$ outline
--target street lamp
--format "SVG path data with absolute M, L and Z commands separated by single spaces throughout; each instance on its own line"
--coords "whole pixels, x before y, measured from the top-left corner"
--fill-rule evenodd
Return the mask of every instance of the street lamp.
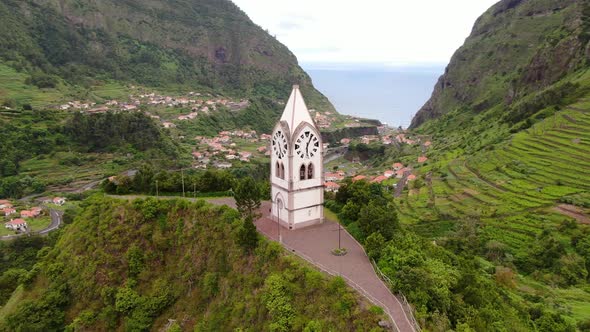
M 278 240 L 280 243 L 282 242 L 280 232 L 280 211 L 282 208 L 282 201 L 279 199 L 277 199 L 277 224 L 278 236 Z

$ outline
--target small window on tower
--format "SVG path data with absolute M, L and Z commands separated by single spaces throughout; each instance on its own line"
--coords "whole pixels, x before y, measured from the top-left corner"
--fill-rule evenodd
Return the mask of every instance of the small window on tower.
M 280 165 L 280 177 L 281 179 L 285 179 L 285 170 L 284 165 L 282 162 Z
M 275 176 L 279 178 L 281 177 L 280 166 L 278 161 L 276 162 L 275 171 Z
M 301 165 L 300 170 L 300 180 L 305 180 L 306 178 L 306 170 L 305 165 Z
M 314 168 L 313 164 L 309 164 L 307 172 L 307 179 L 313 179 L 314 177 Z

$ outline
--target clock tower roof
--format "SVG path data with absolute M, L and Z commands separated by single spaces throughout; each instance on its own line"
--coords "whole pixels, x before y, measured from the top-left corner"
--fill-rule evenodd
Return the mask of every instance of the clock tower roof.
M 288 100 L 285 108 L 280 120 L 286 122 L 289 126 L 290 134 L 293 134 L 298 125 L 303 122 L 307 122 L 313 126 L 314 126 L 314 122 L 308 110 L 298 85 L 294 85 L 292 92 Z

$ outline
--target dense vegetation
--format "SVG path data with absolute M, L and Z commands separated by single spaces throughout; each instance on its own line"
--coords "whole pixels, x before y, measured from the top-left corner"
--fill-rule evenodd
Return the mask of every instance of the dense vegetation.
M 433 140 L 434 147 L 390 146 L 366 162 L 381 168 L 390 167 L 394 161 L 413 166 L 418 177 L 394 201 L 400 226 L 390 241 L 383 234 L 367 234 L 360 226 L 361 215 L 349 214 L 348 202 L 335 200 L 331 207 L 337 209 L 353 234 L 363 241 L 369 253 L 392 282 L 393 289 L 404 293 L 416 308 L 416 316 L 422 325 L 434 330 L 489 331 L 515 330 L 560 331 L 588 330 L 590 326 L 589 214 L 590 150 L 590 73 L 587 68 L 588 3 L 583 1 L 506 1 L 494 5 L 476 23 L 471 35 L 456 53 L 435 88 L 432 97 L 414 119 L 412 135 L 423 140 Z M 358 192 L 362 185 L 348 184 L 345 190 Z M 424 153 L 430 160 L 417 164 L 416 158 Z
M 480 222 L 473 217 L 455 221 L 454 231 L 444 233 L 444 237 L 436 236 L 433 223 L 400 226 L 393 198 L 377 184 L 370 184 L 366 181 L 346 182 L 326 205 L 337 213 L 348 230 L 363 243 L 369 256 L 390 279 L 392 289 L 405 295 L 416 309 L 416 316 L 421 325 L 435 331 L 458 330 L 501 331 L 509 327 L 511 331 L 574 331 L 577 323 L 565 317 L 540 295 L 524 294 L 518 292 L 519 272 L 540 280 L 551 281 L 555 286 L 564 288 L 587 285 L 590 268 L 590 228 L 578 226 L 575 221 L 563 221 L 556 230 L 548 228 L 538 235 L 526 249 L 516 251 L 496 236 L 487 233 Z M 577 321 L 579 328 L 585 329 L 590 320 Z
M 30 171 L 32 162 L 49 164 L 50 169 L 46 172 L 55 172 L 60 169 L 67 172 L 69 168 L 76 168 L 96 162 L 98 153 L 108 152 L 117 155 L 130 155 L 137 159 L 158 160 L 158 165 L 167 166 L 179 155 L 179 148 L 152 119 L 141 113 L 111 113 L 90 115 L 79 113 L 72 113 L 53 111 L 40 111 L 36 109 L 24 108 L 20 111 L 10 110 L 0 110 L 0 197 L 20 197 L 27 194 L 43 192 L 48 185 L 56 185 L 60 180 L 56 177 L 51 177 L 38 171 Z
M 2 328 L 6 330 L 60 330 L 64 328 L 90 330 L 122 329 L 137 331 L 164 328 L 172 318 L 181 330 L 208 331 L 284 331 L 297 330 L 311 331 L 334 330 L 341 331 L 378 330 L 379 315 L 361 307 L 358 296 L 348 289 L 341 278 L 327 278 L 320 273 L 303 265 L 299 260 L 285 254 L 279 245 L 258 239 L 251 251 L 251 242 L 241 241 L 241 222 L 237 211 L 224 207 L 211 207 L 204 202 L 141 200 L 126 202 L 95 196 L 83 203 L 83 211 L 66 229 L 55 246 L 43 248 L 37 255 L 40 261 L 30 270 L 35 275 L 24 283 L 26 289 L 22 298 L 5 317 Z

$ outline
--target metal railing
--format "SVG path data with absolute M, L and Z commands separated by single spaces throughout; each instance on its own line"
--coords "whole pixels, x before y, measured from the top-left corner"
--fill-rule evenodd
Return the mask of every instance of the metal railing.
M 419 332 L 422 331 L 420 326 L 417 322 L 414 316 L 414 312 L 413 308 L 407 300 L 406 296 L 400 291 L 397 296 L 401 297 L 402 306 L 407 315 L 415 330 Z M 393 289 L 393 284 L 390 278 L 382 272 L 376 263 L 372 258 L 371 263 L 378 275 L 389 287 L 389 289 Z
M 322 264 L 313 260 L 312 258 L 297 250 L 287 245 L 283 242 L 280 243 L 286 252 L 293 254 L 303 259 L 320 270 L 332 276 L 337 276 L 343 278 L 349 285 L 360 293 L 364 297 L 375 305 L 382 307 L 384 311 L 387 315 L 393 324 L 396 331 L 401 332 L 394 319 L 388 307 L 383 303 L 379 300 L 374 297 L 368 292 L 363 288 L 355 282 L 349 278 L 336 272 L 326 267 Z M 271 235 L 259 229 L 259 231 L 266 235 L 269 239 L 273 239 Z

